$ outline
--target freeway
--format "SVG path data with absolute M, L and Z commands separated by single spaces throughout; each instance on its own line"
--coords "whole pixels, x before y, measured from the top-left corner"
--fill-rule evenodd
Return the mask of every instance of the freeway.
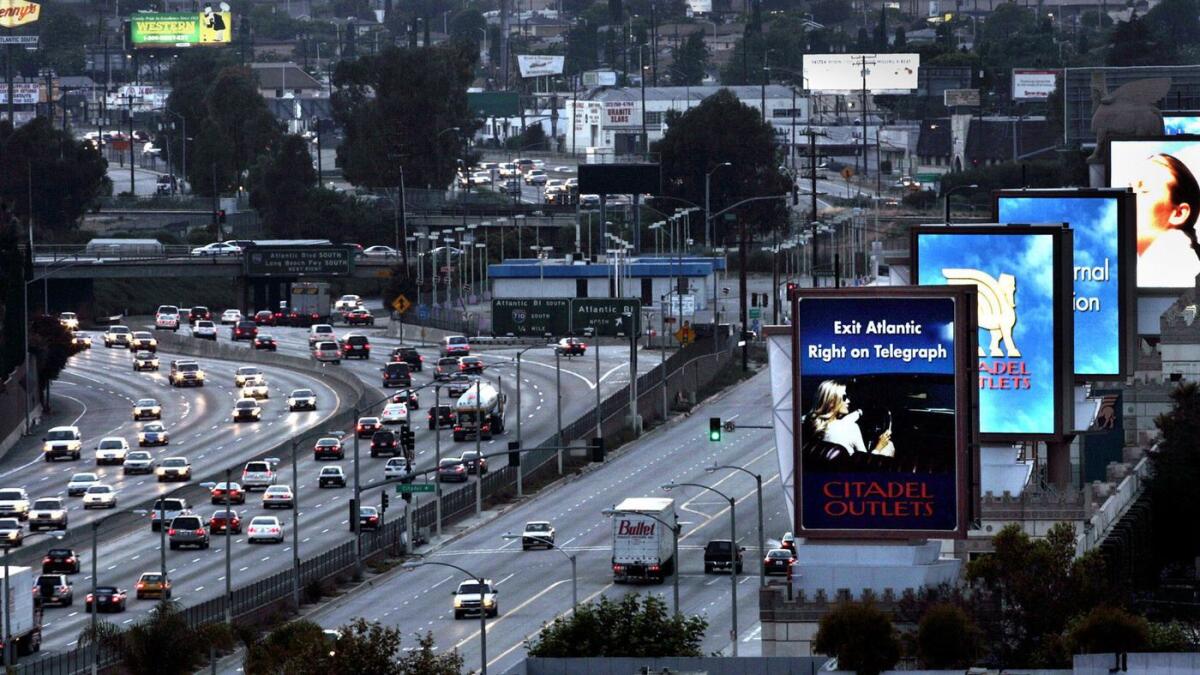
M 743 655 L 757 653 L 757 570 L 761 554 L 757 547 L 755 480 L 740 472 L 705 473 L 704 467 L 716 462 L 744 467 L 763 476 L 767 540 L 776 539 L 789 527 L 770 430 L 745 428 L 725 435 L 721 443 L 704 441 L 709 415 L 751 424 L 769 424 L 770 397 L 767 374 L 763 372 L 687 417 L 644 436 L 606 464 L 565 481 L 490 520 L 431 554 L 429 559 L 453 563 L 497 582 L 500 616 L 488 621 L 488 666 L 496 672 L 505 672 L 524 659 L 524 641 L 546 622 L 570 609 L 571 594 L 570 566 L 561 554 L 543 550 L 522 552 L 517 542 L 503 539 L 505 532 L 519 533 L 527 520 L 551 520 L 559 546 L 577 557 L 580 601 L 638 591 L 656 593 L 671 603 L 671 583 L 645 588 L 613 586 L 610 564 L 611 521 L 600 512 L 630 496 L 670 496 L 676 499 L 683 532 L 680 543 L 681 611 L 706 616 L 710 624 L 702 651 L 728 651 L 731 644 L 730 584 L 727 576 L 703 574 L 702 549 L 709 539 L 729 538 L 728 501 L 689 487 L 667 494 L 658 487 L 667 481 L 704 483 L 735 497 L 739 542 L 746 547 L 744 577 L 738 584 L 739 639 Z M 310 617 L 329 629 L 361 616 L 401 628 L 408 646 L 416 642 L 412 634 L 433 631 L 439 650 L 459 649 L 469 669 L 480 666 L 478 619 L 454 620 L 450 594 L 462 576 L 446 567 L 428 566 L 391 571 L 363 589 L 346 595 L 315 611 Z
M 312 490 L 320 467 L 309 451 L 313 434 L 301 444 L 297 464 L 301 527 L 300 556 L 307 557 L 350 539 L 346 502 L 352 490 Z M 209 414 L 196 428 L 205 434 L 239 433 L 236 455 L 216 436 L 207 436 L 204 446 L 220 453 L 219 462 L 210 456 L 191 457 L 199 474 L 215 472 L 232 465 L 237 476 L 246 457 L 260 453 L 281 438 L 270 419 L 280 402 L 269 402 L 267 423 L 234 425 L 228 419 L 229 405 L 212 402 L 204 405 Z M 554 402 L 555 373 L 551 349 L 535 348 L 524 355 L 522 373 L 523 435 L 535 443 L 553 436 L 555 427 Z M 115 406 L 126 416 L 130 400 L 143 394 L 137 390 L 139 379 L 157 379 L 154 375 L 106 381 L 95 371 L 116 371 L 127 364 L 125 354 L 100 348 L 76 357 L 63 379 L 92 378 L 62 389 L 82 388 L 99 398 L 91 403 L 97 411 Z M 224 537 L 217 535 L 209 551 L 168 551 L 168 570 L 175 585 L 175 597 L 186 604 L 203 601 L 224 591 Z M 129 588 L 140 572 L 158 569 L 160 538 L 144 526 L 105 538 L 100 548 L 101 581 Z M 282 545 L 250 547 L 241 536 L 233 537 L 233 583 L 237 587 L 291 566 L 290 529 L 295 521 L 291 511 L 278 512 L 289 536 Z M 563 360 L 563 419 L 568 422 L 594 405 L 594 358 Z M 70 608 L 47 610 L 46 650 L 71 647 L 88 615 Z M 604 396 L 626 383 L 628 348 L 604 346 L 601 350 L 601 391 Z M 284 370 L 267 369 L 275 398 L 301 386 L 322 386 L 310 376 Z M 231 385 L 236 363 L 201 360 L 212 386 L 197 391 L 216 396 L 223 385 Z M 268 329 L 278 338 L 281 352 L 300 356 L 307 352 L 305 329 L 276 327 Z M 419 422 L 413 424 L 417 442 L 416 467 L 421 470 L 434 466 L 434 433 Z M 502 375 L 501 384 L 515 403 L 515 374 L 508 364 L 515 350 L 490 351 L 483 356 Z M 350 369 L 383 398 L 385 390 L 377 389 L 379 358 L 365 361 L 343 361 L 337 368 Z M 384 459 L 370 459 L 363 441 L 361 462 L 363 483 L 381 478 Z M 203 489 L 193 486 L 184 492 L 197 512 L 206 517 L 218 506 L 210 506 Z M 515 406 L 510 403 L 507 434 L 484 444 L 484 452 L 494 452 L 515 435 Z M 442 456 L 455 456 L 475 446 L 473 442 L 456 443 L 443 431 L 441 442 Z M 81 596 L 90 588 L 90 552 L 83 550 L 83 573 L 75 579 Z M 256 494 L 251 496 L 246 506 L 234 506 L 243 519 L 264 513 Z M 128 624 L 154 603 L 130 600 L 131 611 L 115 620 Z M 287 426 L 283 433 L 293 436 L 321 426 L 315 419 L 309 424 Z M 376 355 L 399 342 L 371 335 Z M 285 455 L 280 467 L 279 483 L 291 483 L 290 459 Z M 416 376 L 415 387 L 432 380 L 431 368 Z M 347 441 L 347 458 L 339 463 L 350 475 L 352 454 Z M 436 360 L 436 349 L 422 348 L 427 364 Z M 422 410 L 433 402 L 430 391 L 421 396 Z M 379 500 L 376 493 L 364 495 L 364 504 Z M 103 418 L 96 419 L 96 427 L 109 428 Z M 165 415 L 169 420 L 177 413 L 169 407 Z M 221 331 L 220 341 L 227 341 L 228 329 Z M 332 406 L 322 410 L 322 419 L 332 412 Z M 262 443 L 241 442 L 244 436 Z M 80 422 L 92 428 L 90 417 Z M 231 402 L 232 391 L 221 393 Z M 72 462 L 66 472 L 80 468 Z M 653 366 L 643 358 L 643 369 Z M 26 484 L 14 480 L 3 485 Z M 184 390 L 184 398 L 196 394 Z M 106 574 L 120 567 L 121 573 Z M 466 489 L 475 489 L 473 479 Z

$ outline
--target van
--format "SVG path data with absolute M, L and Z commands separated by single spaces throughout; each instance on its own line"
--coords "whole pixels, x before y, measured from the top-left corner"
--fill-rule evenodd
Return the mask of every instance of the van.
M 387 364 L 381 369 L 382 373 L 382 387 L 411 387 L 412 381 L 409 365 L 403 362 L 392 362 Z
M 271 462 L 260 460 L 251 461 L 246 464 L 242 475 L 241 484 L 247 491 L 258 488 L 266 489 L 268 487 L 275 484 L 277 476 Z
M 464 356 L 470 354 L 470 346 L 467 338 L 460 335 L 458 336 L 448 336 L 442 339 L 439 345 L 440 353 L 442 357 L 451 356 Z

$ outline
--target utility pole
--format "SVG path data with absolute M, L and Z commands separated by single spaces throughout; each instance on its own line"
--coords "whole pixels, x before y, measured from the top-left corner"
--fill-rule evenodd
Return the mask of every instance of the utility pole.
M 748 372 L 748 352 L 747 333 L 748 327 L 747 304 L 747 274 L 746 270 L 747 260 L 747 230 L 743 219 L 739 219 L 739 278 L 740 288 L 739 292 L 740 314 L 740 319 L 742 326 L 741 344 L 742 348 L 742 364 L 743 372 Z
M 128 112 L 129 118 L 128 122 L 129 134 L 130 168 L 130 178 L 131 182 L 130 189 L 130 193 L 131 197 L 136 195 L 135 170 L 134 162 L 135 162 L 133 130 L 133 104 L 132 106 L 133 94 L 131 90 L 127 96 Z
M 815 130 L 810 126 L 807 132 L 809 139 L 811 203 L 811 236 L 812 258 L 811 271 L 813 288 L 818 287 L 817 258 L 817 241 L 818 215 L 817 180 L 816 173 L 817 169 L 816 136 Z
M 862 89 L 861 93 L 862 109 L 862 154 L 863 158 L 862 169 L 862 174 L 864 178 L 868 176 L 868 141 L 867 137 L 868 129 L 868 112 L 867 108 L 868 92 L 867 85 L 868 65 L 875 65 L 872 60 L 869 64 L 867 55 L 860 56 L 861 64 L 860 72 L 862 80 Z

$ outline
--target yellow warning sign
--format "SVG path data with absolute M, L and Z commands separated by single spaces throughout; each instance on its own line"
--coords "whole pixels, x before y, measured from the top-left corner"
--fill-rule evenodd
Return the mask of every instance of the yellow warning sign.
M 854 168 L 847 166 L 841 170 L 841 175 L 845 180 L 849 180 L 850 178 L 854 176 Z
M 682 327 L 674 333 L 675 338 L 683 345 L 688 345 L 695 341 L 696 335 L 694 329 L 690 326 L 690 322 L 685 321 Z
M 391 303 L 391 307 L 400 314 L 406 313 L 412 306 L 411 302 L 404 294 L 399 294 Z

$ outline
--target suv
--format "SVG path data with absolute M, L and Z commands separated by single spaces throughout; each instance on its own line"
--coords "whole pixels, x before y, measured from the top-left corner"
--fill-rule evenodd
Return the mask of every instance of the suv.
M 315 324 L 310 327 L 308 341 L 310 348 L 319 342 L 332 341 L 336 342 L 336 337 L 332 325 L 328 324 Z
M 718 571 L 730 571 L 733 545 L 730 540 L 709 540 L 704 551 L 704 570 L 706 574 Z M 746 548 L 738 547 L 736 553 L 736 570 L 738 574 L 742 573 L 743 563 L 742 553 Z
M 434 376 L 435 381 L 442 381 L 449 380 L 453 374 L 460 372 L 460 361 L 459 357 L 441 357 L 438 361 L 435 367 Z
M 253 340 L 257 334 L 257 324 L 251 320 L 239 320 L 231 329 L 231 338 L 233 341 L 246 340 Z
M 395 455 L 398 451 L 399 447 L 397 435 L 389 430 L 381 430 L 374 433 L 371 439 L 370 448 L 370 456 L 374 458 L 383 453 L 390 455 Z
M 195 322 L 192 332 L 192 337 L 203 339 L 208 339 L 213 341 L 217 341 L 217 328 L 214 322 L 206 319 L 202 319 Z
M 393 349 L 391 355 L 392 361 L 400 361 L 408 364 L 411 371 L 419 372 L 423 370 L 423 358 L 415 347 L 409 347 L 401 346 Z
M 211 320 L 211 312 L 206 306 L 194 306 L 189 311 L 188 319 L 190 323 L 196 323 L 202 320 Z
M 29 518 L 30 502 L 25 488 L 5 488 L 0 490 L 0 517 L 13 517 L 22 520 L 26 520 Z
M 340 345 L 343 352 L 343 356 L 348 359 L 352 357 L 363 359 L 369 359 L 371 349 L 368 338 L 364 335 L 352 334 L 344 337 L 341 341 Z
M 125 460 L 129 451 L 129 444 L 124 438 L 118 437 L 107 437 L 101 439 L 96 449 L 95 461 L 97 465 L 112 464 L 122 464 Z
M 382 374 L 382 387 L 408 387 L 412 386 L 412 379 L 409 364 L 399 361 L 395 361 L 385 365 L 381 370 Z
M 454 426 L 456 419 L 456 414 L 452 405 L 439 405 L 430 407 L 428 414 L 428 428 L 433 429 L 450 427 Z
M 161 527 L 161 521 L 171 523 L 176 517 L 192 513 L 190 508 L 186 499 L 182 498 L 160 498 L 155 501 L 150 511 L 150 519 L 152 531 L 159 531 Z M 160 520 L 160 513 L 163 518 Z
M 194 386 L 203 387 L 205 376 L 198 363 L 191 360 L 176 360 L 171 362 L 171 370 L 169 376 L 169 383 L 173 386 L 179 387 L 188 386 Z
M 36 499 L 33 503 L 29 513 L 29 528 L 32 533 L 43 529 L 52 530 L 67 530 L 69 519 L 67 508 L 60 497 L 44 497 Z
M 82 437 L 78 427 L 72 426 L 52 427 L 43 439 L 43 445 L 42 450 L 44 459 L 48 462 L 60 457 L 66 457 L 76 460 L 80 459 L 82 448 Z
M 481 456 L 478 452 L 472 450 L 462 452 L 461 460 L 466 467 L 468 474 L 476 474 L 483 475 L 488 472 L 488 467 L 486 458 Z
M 241 398 L 236 401 L 233 409 L 232 418 L 233 422 L 248 421 L 261 421 L 262 410 L 255 398 Z
M 142 331 L 132 332 L 132 337 L 128 345 L 129 350 L 135 352 L 144 351 L 157 352 L 157 341 L 150 332 Z
M 105 348 L 112 348 L 113 346 L 128 347 L 132 339 L 132 333 L 128 327 L 117 325 L 109 328 L 103 335 L 103 340 Z M 176 329 L 177 327 L 177 318 L 176 320 Z
M 73 605 L 73 595 L 72 582 L 63 574 L 41 574 L 37 579 L 33 591 L 35 600 L 43 605 L 52 604 L 65 607 Z
M 259 488 L 264 489 L 276 483 L 277 475 L 271 462 L 263 460 L 256 460 L 248 462 L 244 468 L 241 480 L 242 487 L 247 491 Z
M 168 531 L 169 547 L 173 550 L 186 546 L 194 546 L 206 550 L 209 546 L 209 535 L 200 516 L 188 514 L 175 517 L 170 523 Z
M 455 619 L 460 619 L 466 616 L 476 616 L 482 611 L 489 617 L 496 617 L 499 613 L 496 597 L 498 593 L 490 579 L 483 579 L 482 586 L 478 580 L 463 581 L 453 593 L 454 597 L 454 613 Z
M 470 346 L 468 340 L 465 336 L 447 336 L 441 340 L 439 347 L 441 356 L 464 356 L 470 354 Z
M 175 306 L 164 305 L 159 307 L 155 314 L 155 330 L 169 330 L 178 331 L 180 321 L 179 308 Z
M 313 359 L 319 362 L 330 362 L 336 365 L 340 364 L 342 353 L 337 343 L 332 341 L 323 341 L 315 344 L 312 349 L 311 355 Z

